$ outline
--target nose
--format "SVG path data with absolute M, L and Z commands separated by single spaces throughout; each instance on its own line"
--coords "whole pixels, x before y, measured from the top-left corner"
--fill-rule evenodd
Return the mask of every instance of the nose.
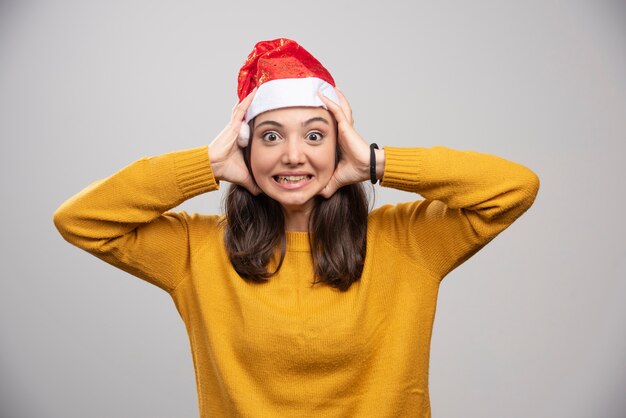
M 305 155 L 303 147 L 305 145 L 302 141 L 297 138 L 289 138 L 285 143 L 285 149 L 283 155 L 283 163 L 287 165 L 299 165 L 304 163 Z

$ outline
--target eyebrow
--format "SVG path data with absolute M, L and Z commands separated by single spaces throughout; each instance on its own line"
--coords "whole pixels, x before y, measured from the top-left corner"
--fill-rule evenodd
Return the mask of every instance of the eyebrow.
M 327 119 L 326 119 L 322 117 L 313 117 L 304 122 L 302 122 L 301 126 L 306 126 L 309 124 L 317 121 L 330 125 L 330 124 Z M 283 125 L 278 122 L 272 120 L 268 120 L 260 123 L 255 127 L 255 130 L 260 127 L 264 125 L 269 125 L 276 126 L 281 128 L 285 127 Z
M 301 124 L 303 127 L 309 124 L 317 121 L 322 122 L 328 125 L 330 125 L 328 121 L 325 118 L 321 117 L 317 116 L 319 117 L 314 117 L 306 121 Z

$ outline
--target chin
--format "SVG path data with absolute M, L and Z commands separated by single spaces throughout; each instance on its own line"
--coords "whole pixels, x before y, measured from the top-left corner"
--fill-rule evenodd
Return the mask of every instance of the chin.
M 268 185 L 259 186 L 267 196 L 279 203 L 282 206 L 287 209 L 294 210 L 300 210 L 313 204 L 315 197 L 321 190 L 319 187 L 311 187 L 313 183 L 304 189 L 296 191 L 277 190 L 276 186 L 272 184 Z
M 306 208 L 312 205 L 315 199 L 315 194 L 311 194 L 309 193 L 296 196 L 287 196 L 279 194 L 273 193 L 264 193 L 269 197 L 274 200 L 286 209 L 293 210 L 301 210 Z
M 314 200 L 314 196 L 298 199 L 275 199 L 280 205 L 287 209 L 295 210 L 307 208 L 309 206 L 313 204 Z

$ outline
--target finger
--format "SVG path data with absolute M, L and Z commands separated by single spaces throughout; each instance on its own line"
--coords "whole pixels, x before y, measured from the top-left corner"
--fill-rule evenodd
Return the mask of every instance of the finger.
M 250 136 L 250 130 L 249 125 L 245 122 L 244 117 L 247 110 L 252 101 L 257 90 L 257 87 L 255 87 L 242 102 L 238 103 L 233 110 L 233 115 L 231 121 L 231 125 L 234 124 L 235 130 L 238 123 L 239 125 L 239 129 L 237 132 L 237 142 L 240 148 L 245 148 L 248 144 Z
M 323 102 L 335 117 L 338 123 L 346 123 L 350 124 L 349 120 L 346 116 L 342 108 L 333 101 L 327 97 L 320 91 L 316 92 Z
M 258 88 L 259 87 L 255 87 L 242 101 L 235 105 L 233 111 L 232 120 L 238 122 L 244 119 L 245 114 L 253 99 Z
M 351 125 L 354 125 L 354 119 L 352 115 L 352 109 L 350 105 L 342 91 L 337 87 L 335 87 L 338 97 L 340 101 L 340 105 L 342 109 L 346 115 L 347 119 L 350 121 Z

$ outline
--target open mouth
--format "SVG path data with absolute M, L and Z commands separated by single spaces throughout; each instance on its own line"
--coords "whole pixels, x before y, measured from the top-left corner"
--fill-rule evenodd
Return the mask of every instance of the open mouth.
M 284 184 L 295 184 L 304 181 L 310 180 L 313 177 L 310 175 L 300 175 L 296 176 L 273 176 L 273 178 L 277 183 Z

